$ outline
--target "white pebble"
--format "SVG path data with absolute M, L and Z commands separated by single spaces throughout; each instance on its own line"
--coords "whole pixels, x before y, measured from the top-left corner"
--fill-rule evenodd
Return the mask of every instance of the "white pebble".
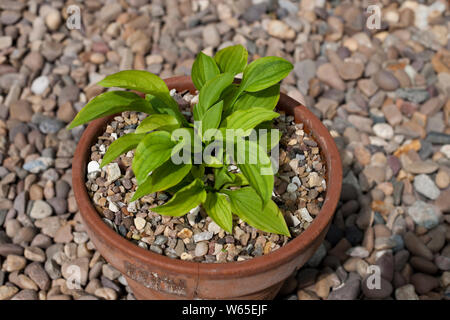
M 130 212 L 134 213 L 137 212 L 137 208 L 136 201 L 132 201 L 134 202 L 129 203 L 127 207 L 127 211 Z
M 40 95 L 48 88 L 49 84 L 49 80 L 47 76 L 40 76 L 34 80 L 31 86 L 31 90 L 34 94 L 39 95 Z
M 373 130 L 376 135 L 381 138 L 386 140 L 390 140 L 393 136 L 394 135 L 394 131 L 392 127 L 388 124 L 386 123 L 378 123 L 373 126 Z
M 299 211 L 301 218 L 307 222 L 312 222 L 313 220 L 313 219 L 310 215 L 307 209 L 305 208 L 301 208 Z
M 213 236 L 213 233 L 209 231 L 205 231 L 194 235 L 194 242 L 196 243 L 198 242 L 210 240 Z
M 440 150 L 446 157 L 450 159 L 450 144 L 446 144 L 448 145 L 443 145 Z
M 195 256 L 200 257 L 200 256 L 204 256 L 208 251 L 208 247 L 207 243 L 203 242 L 201 242 L 197 244 L 195 250 Z
M 297 227 L 301 222 L 297 217 L 296 215 L 292 215 L 292 223 L 294 227 Z
M 293 183 L 289 183 L 287 187 L 287 192 L 289 193 L 293 193 L 297 190 L 298 186 L 297 185 Z
M 195 208 L 191 209 L 189 213 L 187 214 L 187 218 L 190 225 L 193 226 L 195 225 L 195 221 L 198 214 L 200 210 L 200 207 L 198 206 Z
M 108 208 L 111 211 L 115 213 L 120 211 L 118 210 L 120 210 L 118 206 L 112 202 L 110 202 Z
M 98 162 L 94 161 L 90 161 L 88 164 L 87 168 L 88 174 L 95 172 L 101 171 L 100 170 L 100 164 Z
M 190 102 L 191 106 L 192 106 L 196 105 L 199 101 L 199 95 L 197 95 L 193 97 Z
M 294 176 L 292 179 L 292 183 L 295 184 L 299 187 L 302 185 L 301 181 L 298 176 Z
M 137 229 L 140 230 L 144 229 L 144 228 L 146 224 L 147 223 L 145 219 L 141 217 L 137 217 L 134 219 L 134 223 Z
M 121 173 L 119 165 L 116 163 L 110 163 L 105 167 L 106 173 L 107 183 L 111 183 L 120 178 L 121 177 Z
M 214 234 L 218 234 L 222 229 L 220 226 L 213 221 L 208 225 L 208 231 Z

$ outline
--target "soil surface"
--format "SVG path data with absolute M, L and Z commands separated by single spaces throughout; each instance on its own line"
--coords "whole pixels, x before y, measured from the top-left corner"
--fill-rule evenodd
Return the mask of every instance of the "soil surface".
M 130 202 L 137 185 L 131 166 L 135 151 L 130 151 L 101 169 L 99 165 L 105 152 L 113 141 L 127 133 L 131 133 L 147 115 L 134 112 L 125 112 L 119 117 L 115 117 L 92 148 L 91 160 L 87 166 L 87 187 L 96 206 L 105 223 L 121 235 L 141 247 L 169 257 L 192 261 L 221 263 L 246 260 L 269 253 L 279 248 L 297 236 L 310 225 L 322 206 L 326 189 L 325 172 L 325 164 L 322 160 L 318 145 L 303 129 L 303 125 L 293 123 L 293 117 L 283 114 L 274 121 L 274 128 L 278 129 L 282 135 L 279 145 L 279 170 L 276 176 L 273 198 L 282 212 L 289 227 L 292 237 L 268 233 L 255 229 L 234 215 L 233 234 L 224 231 L 209 217 L 200 205 L 181 217 L 162 216 L 150 210 L 156 206 L 161 205 L 169 201 L 172 195 L 166 192 L 158 192 L 147 195 L 136 201 Z M 188 119 L 191 118 L 191 109 L 199 97 L 188 93 L 181 95 L 173 92 L 174 97 L 180 102 L 181 109 Z M 239 171 L 235 165 L 230 165 L 229 171 Z M 205 178 L 214 179 L 211 173 Z

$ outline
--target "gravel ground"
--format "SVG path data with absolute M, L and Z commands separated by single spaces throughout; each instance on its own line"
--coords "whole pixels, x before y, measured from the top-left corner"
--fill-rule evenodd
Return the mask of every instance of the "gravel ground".
M 321 0 L 237 1 L 187 0 L 148 1 L 20 1 L 0 0 L 0 299 L 133 299 L 123 277 L 98 254 L 84 231 L 71 188 L 71 158 L 83 128 L 67 131 L 63 128 L 88 100 L 103 90 L 94 84 L 105 75 L 125 69 L 144 69 L 165 77 L 189 73 L 196 52 L 203 50 L 210 54 L 227 45 L 241 43 L 247 47 L 251 57 L 274 55 L 285 57 L 295 64 L 295 69 L 282 85 L 282 91 L 304 102 L 329 128 L 340 149 L 344 170 L 344 181 L 340 204 L 326 240 L 308 263 L 289 278 L 279 295 L 283 299 L 450 299 L 450 191 L 449 187 L 450 131 L 450 73 L 449 10 L 447 1 L 383 1 L 381 29 L 367 30 L 366 23 L 368 1 L 326 1 Z M 82 15 L 81 30 L 68 30 L 65 23 L 67 17 L 64 8 L 70 4 L 78 4 Z M 74 264 L 82 272 L 80 289 L 68 288 L 66 280 L 71 278 Z M 370 289 L 371 279 L 366 280 L 373 270 L 381 271 L 380 290 Z

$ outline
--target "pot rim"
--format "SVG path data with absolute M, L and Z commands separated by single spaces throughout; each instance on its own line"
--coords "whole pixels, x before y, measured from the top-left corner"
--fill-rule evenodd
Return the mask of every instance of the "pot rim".
M 169 272 L 195 275 L 199 277 L 208 277 L 223 278 L 228 276 L 258 274 L 293 259 L 312 244 L 328 226 L 333 216 L 339 200 L 342 181 L 342 167 L 338 149 L 327 129 L 315 115 L 304 106 L 281 92 L 278 104 L 294 110 L 295 121 L 304 123 L 305 128 L 311 133 L 318 144 L 326 161 L 327 168 L 326 173 L 327 189 L 325 199 L 320 211 L 308 228 L 299 235 L 280 248 L 268 254 L 243 261 L 237 261 L 222 263 L 202 263 L 170 258 L 142 248 L 124 238 L 106 225 L 95 208 L 85 186 L 85 176 L 87 163 L 94 136 L 98 136 L 99 130 L 107 124 L 114 116 L 97 119 L 89 123 L 77 145 L 72 164 L 72 185 L 79 209 L 84 222 L 101 238 L 127 255 L 132 259 L 146 264 L 153 265 Z M 164 80 L 169 88 L 186 89 L 193 86 L 190 76 L 170 77 Z

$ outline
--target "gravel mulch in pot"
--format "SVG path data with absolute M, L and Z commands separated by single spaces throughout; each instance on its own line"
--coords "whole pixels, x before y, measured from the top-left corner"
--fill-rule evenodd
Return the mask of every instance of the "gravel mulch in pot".
M 182 217 L 163 216 L 152 212 L 151 208 L 169 201 L 171 194 L 164 192 L 158 192 L 147 195 L 136 201 L 129 202 L 137 186 L 131 166 L 134 152 L 130 151 L 101 169 L 99 165 L 108 147 L 115 139 L 133 131 L 147 115 L 134 112 L 124 112 L 110 123 L 91 150 L 91 160 L 88 164 L 86 185 L 96 207 L 104 222 L 121 235 L 141 247 L 172 258 L 201 262 L 218 263 L 246 260 L 269 253 L 279 248 L 295 237 L 301 234 L 311 223 L 321 208 L 326 190 L 325 167 L 318 145 L 308 133 L 303 130 L 303 124 L 294 124 L 294 117 L 283 114 L 273 123 L 282 133 L 279 155 L 279 170 L 276 176 L 273 198 L 283 213 L 292 235 L 291 239 L 285 236 L 260 231 L 250 226 L 234 215 L 233 234 L 224 231 L 208 217 L 201 207 L 194 208 L 186 215 Z M 180 94 L 173 92 L 187 118 L 191 117 L 191 107 L 199 97 L 186 93 Z M 230 170 L 236 170 L 230 165 Z

